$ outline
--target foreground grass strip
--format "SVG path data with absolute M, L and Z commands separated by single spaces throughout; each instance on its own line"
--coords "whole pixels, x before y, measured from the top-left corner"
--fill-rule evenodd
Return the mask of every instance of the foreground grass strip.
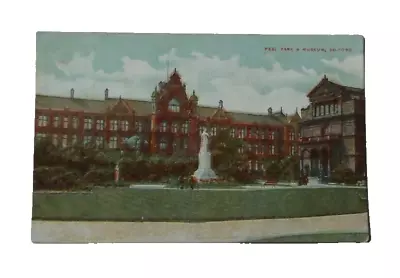
M 100 221 L 173 221 L 195 222 L 210 221 L 254 219 L 287 218 L 362 213 L 368 211 L 367 194 L 366 188 L 346 187 L 327 188 L 283 188 L 252 190 L 199 190 L 143 189 L 113 188 L 97 189 L 90 193 L 66 192 L 56 193 L 33 193 L 33 207 L 32 216 L 33 220 Z

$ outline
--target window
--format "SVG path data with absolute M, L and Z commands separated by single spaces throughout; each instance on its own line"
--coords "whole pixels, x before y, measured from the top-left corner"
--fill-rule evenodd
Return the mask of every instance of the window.
M 118 140 L 117 137 L 110 137 L 109 144 L 109 148 L 113 149 L 117 148 L 117 144 Z
M 289 134 L 289 140 L 294 141 L 295 139 L 295 134 L 292 130 Z
M 40 127 L 44 127 L 48 125 L 48 116 L 40 115 L 38 118 L 38 126 Z
M 71 143 L 72 145 L 77 143 L 77 138 L 78 140 L 77 135 L 72 135 L 71 138 Z
M 135 124 L 135 128 L 137 132 L 142 132 L 143 130 L 143 126 L 141 122 L 140 121 L 136 121 Z
M 129 127 L 129 122 L 125 120 L 124 120 L 120 122 L 122 132 L 123 131 L 128 131 Z
M 254 169 L 256 171 L 258 171 L 259 167 L 259 161 L 255 161 L 254 166 L 255 166 Z
M 275 138 L 275 131 L 270 131 L 269 134 L 269 138 L 270 140 L 274 140 Z
M 96 137 L 96 146 L 99 148 L 103 148 L 104 146 L 104 137 L 100 136 Z
M 169 102 L 168 106 L 168 110 L 172 112 L 179 112 L 180 110 L 180 106 L 179 102 L 175 99 L 173 99 Z
M 111 131 L 115 131 L 118 130 L 118 121 L 116 120 L 110 120 L 110 129 Z
M 99 130 L 104 130 L 104 120 L 96 120 L 96 129 Z
M 176 123 L 172 123 L 171 128 L 171 129 L 173 133 L 177 133 L 178 131 L 178 124 Z
M 60 117 L 59 116 L 55 116 L 53 119 L 53 126 L 55 127 L 59 127 L 60 125 Z
M 188 121 L 185 121 L 182 125 L 182 132 L 183 134 L 187 134 L 188 133 L 189 125 Z
M 84 129 L 87 130 L 91 130 L 92 128 L 92 118 L 86 117 L 85 116 L 84 123 Z
M 63 119 L 63 128 L 68 128 L 69 121 L 69 117 L 67 116 L 66 115 Z
M 264 155 L 264 148 L 261 144 L 259 147 L 260 154 Z
M 167 141 L 164 139 L 161 140 L 159 146 L 160 144 L 160 150 L 166 150 L 167 148 Z
M 325 105 L 325 113 L 326 115 L 330 114 L 329 108 L 331 107 L 329 105 Z
M 239 147 L 238 152 L 242 154 L 243 152 L 244 154 L 244 148 L 243 147 Z
M 92 137 L 90 136 L 84 136 L 84 140 L 83 141 L 84 145 L 91 143 L 92 139 Z
M 53 134 L 52 137 L 52 144 L 56 146 L 58 146 L 58 143 L 59 139 L 57 134 Z
M 230 136 L 234 138 L 236 134 L 236 132 L 235 128 L 232 128 L 230 131 Z
M 275 146 L 274 145 L 270 145 L 269 148 L 269 154 L 274 155 L 275 153 Z
M 296 146 L 294 145 L 292 145 L 290 151 L 290 155 L 295 155 L 296 153 Z
M 255 145 L 254 148 L 256 154 L 260 154 L 260 149 L 258 145 Z
M 188 149 L 188 142 L 187 138 L 184 138 L 183 141 L 183 147 L 185 150 Z
M 240 138 L 244 138 L 245 136 L 245 129 L 241 128 L 240 130 L 239 128 L 239 132 L 238 137 Z
M 67 147 L 68 145 L 68 135 L 63 135 L 62 138 L 62 147 Z
M 168 123 L 166 121 L 162 121 L 164 122 L 161 122 L 160 127 L 160 132 L 166 132 L 167 130 Z
M 260 130 L 259 135 L 261 139 L 265 139 L 265 134 L 264 130 Z
M 211 129 L 211 136 L 216 136 L 217 132 L 217 127 L 213 126 Z
M 75 129 L 79 128 L 78 127 L 78 119 L 75 115 L 73 118 L 72 116 L 72 127 Z

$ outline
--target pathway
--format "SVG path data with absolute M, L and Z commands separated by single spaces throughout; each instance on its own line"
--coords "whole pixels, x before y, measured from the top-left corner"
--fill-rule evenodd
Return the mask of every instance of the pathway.
M 76 222 L 50 221 L 32 221 L 32 241 L 38 243 L 86 243 L 90 242 L 105 243 L 113 242 L 117 243 L 130 242 L 240 242 L 284 235 L 313 233 L 350 231 L 355 232 L 368 232 L 368 213 L 357 214 L 289 219 L 277 219 L 230 221 L 194 223 L 166 222 Z

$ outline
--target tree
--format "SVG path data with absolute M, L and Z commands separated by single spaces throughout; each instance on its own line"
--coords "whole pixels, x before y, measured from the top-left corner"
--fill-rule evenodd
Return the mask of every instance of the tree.
M 234 138 L 230 136 L 230 129 L 221 129 L 217 131 L 217 135 L 211 138 L 210 142 L 209 147 L 212 157 L 213 167 L 218 170 L 223 171 L 219 174 L 225 175 L 229 175 L 231 170 L 236 170 L 237 166 L 242 165 L 246 158 L 245 155 L 240 154 L 238 150 L 245 147 L 245 142 L 238 138 Z

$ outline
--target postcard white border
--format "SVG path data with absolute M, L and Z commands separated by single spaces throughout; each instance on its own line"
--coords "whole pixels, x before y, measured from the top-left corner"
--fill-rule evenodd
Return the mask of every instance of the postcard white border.
M 3 262 L 0 271 L 6 273 L 2 277 L 22 275 L 49 277 L 166 277 L 222 277 L 289 276 L 359 277 L 365 275 L 377 276 L 382 273 L 381 263 L 386 273 L 393 267 L 395 255 L 390 255 L 388 247 L 396 253 L 397 233 L 398 190 L 400 185 L 389 178 L 399 172 L 396 161 L 398 154 L 397 140 L 399 80 L 398 57 L 399 45 L 394 27 L 398 17 L 395 7 L 385 3 L 391 1 L 380 1 L 378 6 L 366 2 L 350 1 L 323 2 L 319 1 L 254 1 L 236 2 L 203 0 L 199 1 L 119 1 L 103 2 L 70 0 L 61 2 L 47 1 L 15 1 L 4 4 L 5 12 L 2 17 L 2 36 L 1 83 L 2 105 L 1 114 L 3 155 L 1 203 L 2 224 L 1 231 Z M 148 244 L 129 245 L 125 244 L 77 245 L 34 245 L 30 243 L 33 136 L 35 65 L 35 34 L 37 30 L 46 31 L 150 32 L 187 33 L 319 34 L 363 34 L 366 38 L 367 147 L 370 209 L 372 229 L 372 242 L 368 244 L 288 245 L 270 245 Z

